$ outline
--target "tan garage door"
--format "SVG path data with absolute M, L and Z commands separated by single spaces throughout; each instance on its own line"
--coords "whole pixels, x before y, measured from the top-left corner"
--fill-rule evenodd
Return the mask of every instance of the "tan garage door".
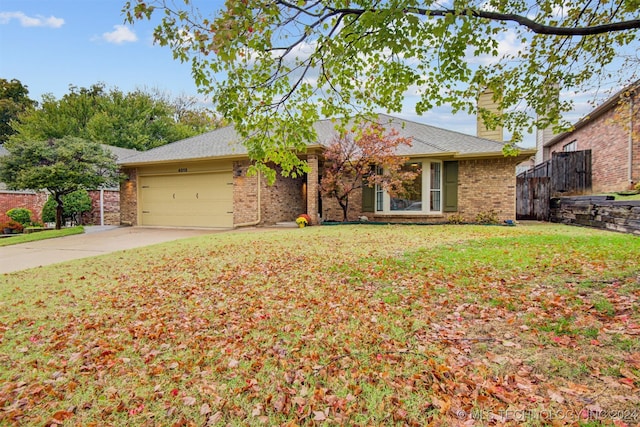
M 182 226 L 205 227 L 233 227 L 233 182 L 231 172 L 211 173 L 180 175 L 148 176 L 140 176 L 141 216 L 141 224 L 149 226 Z

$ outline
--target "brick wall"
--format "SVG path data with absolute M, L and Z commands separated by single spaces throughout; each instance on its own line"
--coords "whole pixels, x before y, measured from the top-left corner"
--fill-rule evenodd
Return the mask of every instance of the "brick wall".
M 619 191 L 628 189 L 633 186 L 629 181 L 629 125 L 629 112 L 625 111 L 626 107 L 617 112 L 615 103 L 610 109 L 603 114 L 590 120 L 587 124 L 562 138 L 556 143 L 549 147 L 550 153 L 563 151 L 563 147 L 572 141 L 576 140 L 576 150 L 592 149 L 592 187 L 594 193 Z M 634 129 L 633 134 L 633 173 L 632 178 L 634 183 L 640 182 L 640 95 L 636 94 L 634 101 L 635 108 L 633 114 Z
M 343 211 L 337 200 L 333 197 L 322 196 L 322 216 L 323 220 L 336 221 L 343 221 Z M 363 213 L 362 208 L 362 189 L 355 189 L 349 197 L 348 204 L 347 221 L 353 221 L 358 220 L 360 216 L 366 215 L 372 221 L 371 213 Z
M 120 192 L 112 190 L 103 190 L 103 219 L 104 225 L 120 225 Z M 100 210 L 100 190 L 93 190 L 88 192 L 92 202 L 92 210 L 84 215 L 82 219 L 84 225 L 101 225 Z
M 136 182 L 137 178 L 137 171 L 134 167 L 133 169 L 123 169 L 122 173 L 128 176 L 129 179 L 121 182 L 120 187 L 120 224 L 137 226 L 137 186 Z
M 462 215 L 466 221 L 475 221 L 477 214 L 486 213 L 492 210 L 496 213 L 500 221 L 516 218 L 516 185 L 515 166 L 521 161 L 513 157 L 503 157 L 483 160 L 460 160 L 458 164 L 458 212 L 444 212 L 439 215 L 390 215 L 374 214 L 370 212 L 362 212 L 362 195 L 360 189 L 353 192 L 349 199 L 348 221 L 354 221 L 364 214 L 370 221 L 393 222 L 405 223 L 410 222 L 432 223 L 437 222 L 446 222 L 451 215 Z M 324 220 L 342 221 L 343 216 L 342 209 L 334 198 L 322 197 L 322 212 Z
M 319 193 L 319 179 L 320 175 L 319 170 L 319 160 L 317 155 L 310 155 L 307 157 L 307 161 L 309 168 L 309 174 L 307 175 L 306 202 L 306 213 L 311 217 L 311 224 L 317 224 L 319 221 L 318 215 L 320 198 Z
M 39 222 L 42 220 L 42 209 L 48 198 L 48 194 L 41 192 L 37 193 L 33 192 L 19 191 L 8 191 L 4 190 L 0 192 L 0 222 L 5 222 L 10 219 L 5 215 L 8 210 L 16 208 L 24 208 L 29 209 L 32 213 L 32 220 Z
M 247 176 L 247 170 L 250 165 L 249 161 L 238 161 L 233 163 L 233 193 L 234 205 L 233 209 L 234 215 L 234 224 L 243 224 L 253 222 L 258 220 L 258 189 L 257 185 L 258 179 L 257 175 L 251 176 Z
M 306 212 L 306 200 L 305 177 L 293 178 L 285 178 L 278 174 L 274 185 L 268 185 L 265 179 L 260 179 L 261 185 L 260 203 L 261 213 L 260 224 L 271 225 L 280 222 L 294 221 L 299 214 Z M 234 175 L 234 224 L 240 224 L 252 222 L 258 219 L 256 207 L 258 203 L 257 176 L 247 177 L 246 172 L 250 164 L 249 161 L 239 161 L 233 163 Z
M 9 219 L 6 215 L 7 211 L 14 208 L 28 208 L 32 213 L 32 221 L 37 222 L 42 222 L 42 210 L 48 198 L 48 194 L 43 192 L 20 192 L 2 191 L 0 194 L 0 222 L 4 222 Z M 116 225 L 120 224 L 120 195 L 118 191 L 110 190 L 104 190 L 104 221 L 105 225 Z M 92 211 L 83 215 L 82 222 L 85 225 L 100 225 L 100 191 L 88 191 L 92 201 Z
M 475 160 L 459 160 L 458 193 L 458 212 L 468 221 L 474 221 L 476 215 L 488 212 L 492 210 L 497 214 L 499 220 L 516 219 L 516 180 L 515 169 L 520 160 L 514 157 L 504 157 L 495 159 Z

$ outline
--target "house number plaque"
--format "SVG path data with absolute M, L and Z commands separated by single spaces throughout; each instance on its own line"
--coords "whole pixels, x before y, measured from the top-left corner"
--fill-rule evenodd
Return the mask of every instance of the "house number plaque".
M 178 171 L 180 173 L 184 173 L 188 171 L 188 169 L 186 168 L 179 168 Z

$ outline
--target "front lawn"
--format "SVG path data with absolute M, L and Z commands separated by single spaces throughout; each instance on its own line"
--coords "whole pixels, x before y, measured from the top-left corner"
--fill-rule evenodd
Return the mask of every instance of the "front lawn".
M 545 425 L 633 425 L 640 422 L 640 238 L 632 236 L 558 225 L 504 227 L 492 226 L 359 226 L 297 228 L 272 232 L 215 234 L 5 275 L 0 283 L 0 425 L 143 426 L 304 425 Z
M 0 238 L 0 247 L 32 242 L 42 240 L 55 238 L 84 233 L 84 227 L 80 226 L 74 226 L 76 227 L 65 228 L 58 230 L 49 230 L 12 235 L 9 237 Z

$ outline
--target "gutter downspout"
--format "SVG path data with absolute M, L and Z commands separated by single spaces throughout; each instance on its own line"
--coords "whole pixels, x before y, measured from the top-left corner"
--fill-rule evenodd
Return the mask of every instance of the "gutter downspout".
M 100 225 L 103 226 L 104 226 L 104 189 L 102 188 L 100 188 Z
M 628 150 L 628 175 L 629 185 L 632 186 L 633 184 L 633 133 L 634 129 L 633 126 L 634 96 L 631 94 L 629 103 L 630 103 L 629 111 L 630 115 L 629 120 L 629 127 Z
M 261 220 L 261 173 L 257 171 L 257 219 L 253 221 L 242 223 L 234 224 L 234 227 L 239 227 L 254 226 L 260 224 Z

